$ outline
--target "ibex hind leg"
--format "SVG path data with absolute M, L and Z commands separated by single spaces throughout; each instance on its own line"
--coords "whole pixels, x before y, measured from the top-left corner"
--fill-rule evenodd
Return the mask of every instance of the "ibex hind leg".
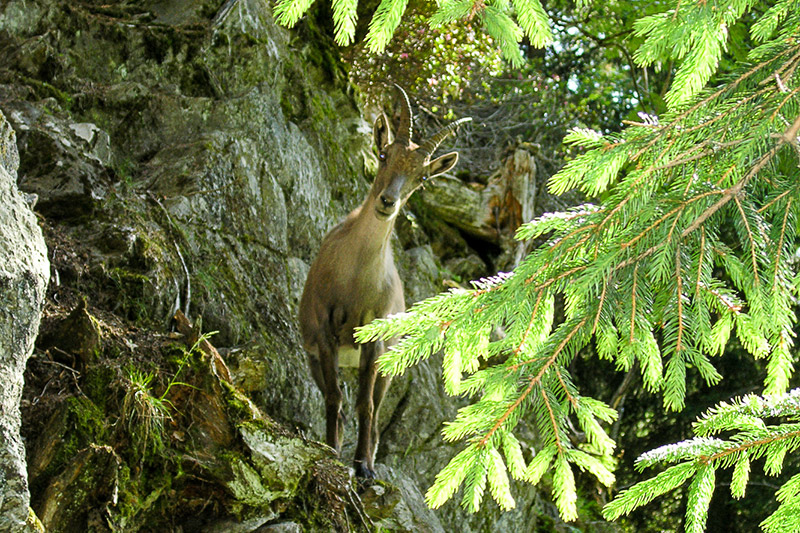
M 391 382 L 391 378 L 384 376 L 378 373 L 375 380 L 373 399 L 374 413 L 373 418 L 371 444 L 372 448 L 370 452 L 370 457 L 374 460 L 377 451 L 380 438 L 380 407 L 386 392 Z
M 376 367 L 376 374 L 373 395 L 373 400 L 374 410 L 372 431 L 370 457 L 374 463 L 380 439 L 380 408 L 385 395 L 391 383 L 391 377 L 385 376 L 379 373 Z M 382 350 L 376 354 L 376 363 L 378 357 L 396 343 L 396 338 L 383 343 Z M 393 312 L 401 312 L 406 308 L 401 300 L 397 304 Z
M 382 343 L 367 343 L 362 346 L 359 372 L 358 395 L 356 405 L 359 426 L 358 439 L 354 461 L 356 476 L 370 479 L 375 478 L 373 459 L 374 447 L 372 443 L 374 434 L 375 416 L 374 394 L 376 379 L 376 373 L 375 360 L 382 350 Z

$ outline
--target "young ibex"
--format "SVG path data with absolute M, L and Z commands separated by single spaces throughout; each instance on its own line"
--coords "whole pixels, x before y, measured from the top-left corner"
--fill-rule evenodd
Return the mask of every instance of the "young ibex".
M 299 321 L 312 376 L 324 396 L 326 417 L 326 442 L 340 454 L 342 439 L 342 395 L 338 378 L 339 356 L 357 349 L 353 329 L 377 318 L 404 311 L 405 307 L 402 284 L 394 263 L 390 239 L 397 215 L 412 193 L 429 178 L 450 170 L 458 161 L 458 153 L 452 152 L 431 161 L 431 156 L 442 141 L 462 123 L 472 119 L 461 119 L 449 124 L 419 146 L 412 142 L 412 118 L 407 94 L 397 85 L 401 97 L 401 114 L 394 141 L 385 115 L 381 114 L 375 122 L 373 132 L 375 145 L 379 154 L 379 167 L 371 189 L 364 202 L 324 237 L 320 250 L 309 271 L 300 304 Z M 378 341 L 361 345 L 356 406 L 359 429 L 354 461 L 356 476 L 374 479 L 374 456 L 378 441 L 377 412 L 389 384 L 389 378 L 377 374 L 375 361 L 391 343 Z

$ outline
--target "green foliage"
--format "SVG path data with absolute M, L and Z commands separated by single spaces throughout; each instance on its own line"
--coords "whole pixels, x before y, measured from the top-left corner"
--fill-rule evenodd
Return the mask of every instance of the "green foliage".
M 744 497 L 753 461 L 764 460 L 764 473 L 773 477 L 781 472 L 786 454 L 800 449 L 800 389 L 795 389 L 788 393 L 771 396 L 751 395 L 718 405 L 707 412 L 694 424 L 694 439 L 660 447 L 637 458 L 637 467 L 641 469 L 665 463 L 678 463 L 650 479 L 639 483 L 619 494 L 617 498 L 605 507 L 604 514 L 607 519 L 615 519 L 682 485 L 687 479 L 692 479 L 688 491 L 686 514 L 686 531 L 703 531 L 709 504 L 715 488 L 714 480 L 717 469 L 733 467 L 731 494 L 734 498 Z M 777 497 L 780 504 L 777 510 L 762 522 L 761 527 L 768 532 L 797 531 L 800 527 L 800 474 L 794 476 L 778 490 Z M 729 434 L 724 440 L 711 435 Z M 783 422 L 774 423 L 777 418 Z
M 398 28 L 395 36 L 382 54 L 374 54 L 363 44 L 356 45 L 348 51 L 348 61 L 351 65 L 350 77 L 364 94 L 366 99 L 383 104 L 386 80 L 392 80 L 403 86 L 417 102 L 423 101 L 430 110 L 437 111 L 444 104 L 460 98 L 470 86 L 480 86 L 483 76 L 500 76 L 505 67 L 497 47 L 491 38 L 481 38 L 478 22 L 435 23 L 430 6 L 412 3 Z
M 335 26 L 335 37 L 337 44 L 344 46 L 350 43 L 355 33 L 357 13 L 357 0 L 342 0 L 334 4 L 334 10 L 333 15 Z
M 371 51 L 376 52 L 383 51 L 397 28 L 407 4 L 407 0 L 381 0 L 381 1 L 370 24 L 367 40 L 368 45 Z
M 552 193 L 576 188 L 598 200 L 565 212 L 545 215 L 519 228 L 519 239 L 547 239 L 512 272 L 476 282 L 471 290 L 455 289 L 415 305 L 407 313 L 371 323 L 358 332 L 359 341 L 396 337 L 403 339 L 378 362 L 381 372 L 396 375 L 438 350 L 444 353 L 444 376 L 448 392 L 474 398 L 443 431 L 446 440 L 465 440 L 466 446 L 439 475 L 428 493 L 428 504 L 439 506 L 463 486 L 462 506 L 475 511 L 486 492 L 488 475 L 507 471 L 514 478 L 537 483 L 550 468 L 554 500 L 564 520 L 577 518 L 575 468 L 590 473 L 600 484 L 613 485 L 612 441 L 606 429 L 617 413 L 598 399 L 582 395 L 570 372 L 578 354 L 594 343 L 599 357 L 613 362 L 620 370 L 640 372 L 644 388 L 660 393 L 665 410 L 683 410 L 691 375 L 712 386 L 722 378 L 712 358 L 721 354 L 733 335 L 752 357 L 766 359 L 765 391 L 777 398 L 786 393 L 793 370 L 794 305 L 800 280 L 793 266 L 800 195 L 798 160 L 800 46 L 796 38 L 800 22 L 793 9 L 752 11 L 753 2 L 673 3 L 673 10 L 644 16 L 636 26 L 636 36 L 643 40 L 635 58 L 641 65 L 677 63 L 677 71 L 662 116 L 644 116 L 616 135 L 575 129 L 566 139 L 583 152 L 549 181 Z M 641 467 L 660 462 L 679 462 L 651 480 L 628 490 L 605 513 L 614 518 L 692 479 L 688 491 L 687 531 L 703 531 L 717 467 L 734 466 L 733 495 L 744 494 L 752 460 L 763 457 L 767 474 L 780 472 L 786 456 L 795 450 L 794 423 L 756 429 L 762 415 L 750 413 L 746 429 L 744 419 L 732 418 L 726 430 L 714 425 L 725 416 L 715 414 L 698 423 L 698 438 L 642 456 Z M 703 88 L 722 62 L 730 29 L 746 17 L 753 17 L 752 38 L 761 44 L 712 90 Z M 537 427 L 539 452 L 527 459 L 515 450 L 513 432 L 523 417 Z M 489 482 L 489 492 L 503 509 L 513 502 L 509 487 L 502 479 Z M 795 507 L 794 486 L 778 494 L 786 514 Z M 728 441 L 709 436 L 720 431 L 737 431 Z M 734 452 L 734 448 L 768 438 L 765 444 Z
M 635 35 L 646 38 L 634 56 L 638 64 L 646 66 L 659 62 L 667 63 L 673 60 L 681 60 L 680 66 L 675 74 L 674 83 L 665 97 L 671 108 L 680 107 L 697 95 L 716 71 L 728 39 L 728 28 L 738 21 L 745 12 L 759 2 L 752 1 L 731 1 L 722 6 L 709 2 L 677 4 L 675 9 L 641 18 L 635 25 Z
M 387 80 L 401 84 L 411 96 L 415 115 L 415 128 L 421 139 L 441 127 L 442 123 L 463 116 L 473 116 L 473 125 L 460 136 L 456 147 L 460 155 L 458 170 L 482 181 L 494 171 L 493 162 L 503 158 L 506 150 L 522 141 L 528 142 L 545 157 L 537 158 L 537 174 L 542 178 L 552 175 L 561 166 L 564 153 L 573 150 L 561 144 L 565 133 L 572 127 L 592 128 L 600 132 L 617 131 L 623 119 L 637 117 L 632 109 L 653 112 L 651 91 L 658 92 L 660 80 L 667 75 L 632 68 L 629 39 L 635 14 L 649 13 L 652 9 L 652 2 L 634 1 L 597 3 L 576 9 L 572 2 L 548 2 L 555 44 L 543 49 L 535 49 L 526 37 L 519 45 L 523 66 L 513 67 L 503 60 L 495 40 L 482 32 L 480 18 L 440 25 L 433 25 L 437 5 L 411 1 L 393 38 L 381 54 L 371 53 L 363 42 L 344 50 L 350 77 L 370 109 L 387 103 Z M 587 31 L 575 32 L 577 26 Z
M 548 44 L 552 41 L 552 35 L 550 30 L 548 17 L 539 0 L 513 0 L 513 6 L 525 35 L 530 39 L 531 43 L 534 47 L 542 47 Z
M 430 27 L 434 28 L 472 21 L 476 17 L 488 35 L 492 37 L 502 51 L 503 57 L 513 65 L 520 66 L 523 61 L 518 45 L 525 36 L 534 46 L 541 47 L 552 41 L 552 34 L 547 16 L 539 0 L 494 0 L 487 2 L 480 0 L 444 0 L 429 18 Z M 407 7 L 408 0 L 381 0 L 370 22 L 366 40 L 369 50 L 375 53 L 383 52 L 392 38 Z M 355 37 L 357 0 L 333 0 L 332 5 L 336 42 L 341 45 L 351 44 Z M 279 24 L 293 27 L 313 4 L 313 0 L 277 0 L 274 11 L 275 17 Z
M 277 3 L 273 13 L 275 18 L 278 23 L 290 27 L 294 26 L 313 4 L 313 0 L 291 0 Z M 342 40 L 348 37 L 348 33 L 349 28 L 342 28 L 344 34 L 341 38 L 337 36 L 337 40 Z M 334 11 L 347 12 L 340 7 L 334 9 Z
M 122 411 L 128 433 L 131 437 L 133 448 L 140 458 L 144 458 L 149 451 L 160 451 L 163 447 L 163 442 L 165 422 L 171 418 L 169 401 L 162 397 L 154 396 L 151 391 L 155 374 L 151 372 L 145 372 L 135 368 L 128 368 L 127 373 L 129 382 L 123 402 Z

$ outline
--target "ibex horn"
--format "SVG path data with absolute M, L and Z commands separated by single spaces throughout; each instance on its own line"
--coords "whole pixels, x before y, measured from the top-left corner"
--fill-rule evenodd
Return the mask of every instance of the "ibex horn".
M 471 121 L 472 117 L 467 117 L 456 120 L 444 127 L 427 140 L 419 147 L 419 151 L 427 157 L 430 157 L 447 136 L 452 133 L 462 124 Z
M 413 131 L 410 102 L 406 93 L 399 85 L 395 83 L 395 87 L 398 89 L 402 96 L 403 104 L 399 124 L 397 130 L 397 136 L 395 142 L 401 142 L 406 146 L 410 144 Z

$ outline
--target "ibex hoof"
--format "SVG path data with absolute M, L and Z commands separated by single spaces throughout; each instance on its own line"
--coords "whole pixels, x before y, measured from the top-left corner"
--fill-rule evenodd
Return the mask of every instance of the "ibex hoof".
M 365 462 L 356 460 L 354 463 L 355 475 L 360 478 L 369 479 L 376 479 L 376 472 L 366 466 Z

